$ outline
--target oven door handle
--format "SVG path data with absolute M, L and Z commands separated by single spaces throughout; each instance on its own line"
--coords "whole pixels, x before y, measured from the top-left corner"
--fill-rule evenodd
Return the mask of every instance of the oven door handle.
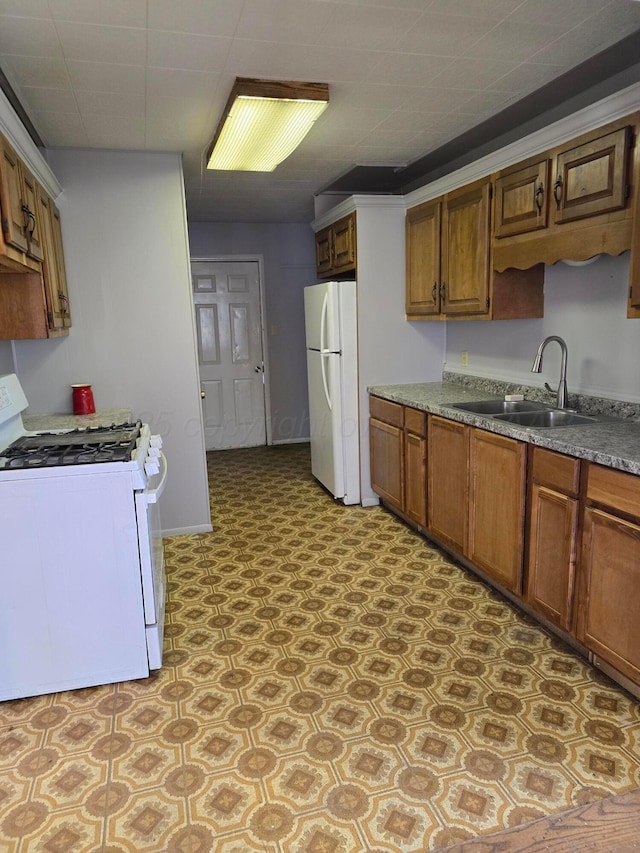
M 168 467 L 166 458 L 163 452 L 159 451 L 159 457 L 162 467 L 162 476 L 160 481 L 156 488 L 143 491 L 148 504 L 157 502 L 164 489 L 168 471 Z

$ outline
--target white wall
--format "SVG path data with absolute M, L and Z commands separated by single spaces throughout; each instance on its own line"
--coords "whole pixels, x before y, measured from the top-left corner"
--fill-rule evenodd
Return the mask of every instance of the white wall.
M 447 323 L 447 370 L 455 371 L 542 386 L 546 380 L 555 389 L 559 374 L 560 348 L 554 343 L 545 350 L 542 375 L 532 374 L 530 370 L 539 342 L 552 333 L 565 339 L 568 347 L 568 363 L 567 378 L 569 391 L 640 403 L 640 320 L 626 319 L 626 303 L 629 280 L 629 252 L 619 257 L 603 256 L 587 267 L 571 267 L 561 262 L 545 268 L 545 315 L 543 319 L 514 321 Z M 468 351 L 468 367 L 461 367 L 462 351 Z
M 307 378 L 306 371 L 303 287 L 316 282 L 314 234 L 309 225 L 302 224 L 189 222 L 189 237 L 192 257 L 208 257 L 238 255 L 262 255 L 264 261 L 266 332 L 265 346 L 268 354 L 269 382 L 271 414 L 271 436 L 274 443 L 309 438 Z
M 65 190 L 57 200 L 61 215 L 73 326 L 67 339 L 15 342 L 15 367 L 30 404 L 29 413 L 70 412 L 70 382 L 91 382 L 98 408 L 127 407 L 162 434 L 169 465 L 169 477 L 160 507 L 164 532 L 193 532 L 211 529 L 195 345 L 181 161 L 177 154 L 84 150 L 51 150 L 49 162 Z
M 445 348 L 445 331 L 443 323 L 406 322 L 404 297 L 405 245 L 405 210 L 401 202 L 388 202 L 357 196 L 355 201 L 357 214 L 359 375 L 360 396 L 361 489 L 363 503 L 378 502 L 370 484 L 367 386 L 375 385 L 437 381 L 441 379 Z

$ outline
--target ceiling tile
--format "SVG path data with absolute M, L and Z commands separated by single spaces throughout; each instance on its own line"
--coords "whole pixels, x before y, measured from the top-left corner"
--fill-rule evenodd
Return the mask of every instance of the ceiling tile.
M 503 59 L 509 59 L 519 61 L 524 61 L 532 57 L 536 52 L 556 39 L 563 34 L 563 28 L 557 24 L 551 25 L 536 23 L 531 23 L 525 26 L 508 20 L 497 25 L 487 34 L 469 48 L 468 57 L 474 57 L 493 58 L 499 56 Z
M 23 18 L 4 15 L 0 15 L 0 53 L 33 55 L 41 55 L 55 58 L 63 56 L 61 45 L 53 20 Z
M 21 92 L 26 101 L 26 105 L 33 111 L 48 111 L 78 113 L 78 108 L 75 96 L 71 89 L 36 87 L 22 87 Z
M 461 89 L 450 89 L 430 87 L 422 89 L 414 87 L 413 92 L 408 98 L 404 105 L 405 109 L 414 108 L 421 111 L 437 113 L 442 113 L 458 109 L 476 93 L 471 89 L 467 90 Z
M 229 36 L 234 35 L 243 5 L 244 0 L 226 0 L 222 3 L 215 3 L 210 0 L 177 0 L 153 0 L 148 6 L 148 25 L 150 29 L 156 29 L 179 32 L 188 32 L 202 35 Z
M 221 38 L 210 36 L 190 35 L 152 30 L 148 32 L 148 62 L 150 66 L 181 69 L 197 71 L 218 72 L 223 70 L 231 42 L 230 38 Z
M 135 65 L 95 62 L 79 60 L 68 60 L 66 64 L 74 87 L 79 90 L 140 95 L 145 93 L 145 65 Z
M 145 113 L 145 96 L 141 94 L 129 93 L 125 94 L 121 93 L 102 92 L 77 90 L 76 95 L 79 108 L 82 114 L 88 113 L 102 115 L 144 117 Z
M 120 63 L 133 65 L 146 63 L 146 32 L 142 29 L 128 28 L 69 22 L 57 22 L 56 26 L 66 59 L 88 60 L 95 62 Z
M 43 86 L 51 88 L 69 88 L 72 84 L 63 58 L 42 57 L 4 54 L 0 56 L 0 64 L 5 71 L 10 73 L 14 82 L 19 86 Z
M 237 76 L 264 77 L 275 79 L 310 81 L 331 83 L 335 81 L 363 81 L 369 79 L 373 68 L 379 60 L 379 54 L 373 51 L 349 50 L 309 45 L 283 44 L 279 43 L 236 39 L 232 44 L 224 71 Z M 265 75 L 264 70 L 267 66 L 270 73 Z
M 147 0 L 48 0 L 52 17 L 57 21 L 69 21 L 128 27 L 145 27 L 147 14 Z
M 495 22 L 490 18 L 454 15 L 433 14 L 428 10 L 405 36 L 390 43 L 390 48 L 408 53 L 425 54 L 449 57 L 464 56 L 467 49 L 495 26 Z
M 320 32 L 316 41 L 320 44 L 366 49 L 385 49 L 397 39 L 404 36 L 423 14 L 416 10 L 404 10 L 381 8 L 366 8 L 336 4 L 335 9 L 326 27 Z
M 221 73 L 204 72 L 179 69 L 158 68 L 150 67 L 146 71 L 147 87 L 147 94 L 177 98 L 188 98 L 194 96 L 202 96 L 208 98 L 211 103 L 216 96 L 222 79 Z M 225 93 L 221 106 L 224 106 L 228 93 Z
M 569 27 L 577 26 L 594 14 L 604 9 L 610 5 L 610 0 L 564 0 L 560 3 L 555 0 L 524 0 L 510 17 L 511 21 L 519 23 L 538 23 L 543 20 L 546 25 L 556 24 Z
M 49 111 L 37 112 L 33 111 L 30 115 L 45 143 L 49 147 L 86 147 L 89 143 L 89 139 L 81 117 L 78 113 L 58 113 Z
M 284 42 L 296 42 L 304 44 L 314 44 L 317 35 L 328 21 L 335 10 L 335 4 L 310 2 L 306 0 L 246 0 L 235 34 L 238 38 Z
M 137 150 L 144 148 L 145 136 L 144 118 L 83 114 L 83 122 L 87 132 L 89 145 L 93 147 Z
M 559 65 L 539 65 L 531 63 L 523 63 L 488 86 L 490 90 L 512 92 L 523 96 L 543 86 L 563 74 L 566 68 Z
M 457 109 L 457 112 L 467 115 L 485 118 L 500 112 L 512 103 L 519 99 L 519 95 L 511 93 L 498 91 L 484 91 L 469 94 L 469 98 L 462 103 Z M 470 126 L 478 122 L 474 122 L 470 122 Z
M 464 58 L 455 60 L 447 66 L 446 70 L 433 80 L 431 86 L 443 85 L 449 88 L 475 89 L 482 90 L 514 69 L 517 64 L 512 61 L 493 59 L 479 59 Z
M 428 8 L 429 13 L 435 13 L 485 18 L 496 21 L 501 20 L 522 5 L 523 0 L 432 0 Z M 557 0 L 551 0 L 551 2 L 557 2 Z
M 330 87 L 330 105 L 334 103 L 343 106 L 352 108 L 357 107 L 369 109 L 380 109 L 385 110 L 394 109 L 402 105 L 407 99 L 406 89 L 401 86 L 357 82 L 349 83 L 339 82 Z
M 394 53 L 388 53 L 382 55 L 379 61 L 367 76 L 368 82 L 407 87 L 428 86 L 453 60 L 435 56 L 419 56 L 414 54 Z
M 48 0 L 0 0 L 0 15 L 15 15 L 23 17 L 44 18 L 51 18 L 49 7 Z

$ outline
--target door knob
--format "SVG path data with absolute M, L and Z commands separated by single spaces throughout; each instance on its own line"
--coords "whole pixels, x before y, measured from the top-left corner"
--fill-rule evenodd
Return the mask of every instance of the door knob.
M 262 367 L 258 365 L 254 369 L 255 372 L 258 373 L 262 372 Z
M 201 399 L 205 399 L 206 395 L 206 392 L 202 390 L 201 391 L 200 393 Z

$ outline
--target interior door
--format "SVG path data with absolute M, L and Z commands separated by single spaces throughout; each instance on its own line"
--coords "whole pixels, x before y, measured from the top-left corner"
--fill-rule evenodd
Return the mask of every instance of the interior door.
M 266 441 L 263 346 L 261 320 L 259 266 L 258 261 L 192 261 L 191 266 L 201 390 L 203 394 L 203 409 L 206 450 L 213 450 L 264 445 Z

